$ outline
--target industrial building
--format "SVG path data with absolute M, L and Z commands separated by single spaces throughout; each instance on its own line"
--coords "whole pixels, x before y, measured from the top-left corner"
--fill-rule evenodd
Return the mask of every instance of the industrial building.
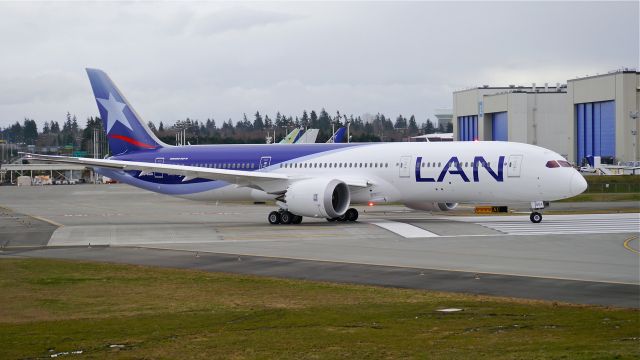
M 486 86 L 453 92 L 453 116 L 454 138 L 458 141 L 486 140 L 522 142 L 541 146 L 556 151 L 573 163 L 582 164 L 589 156 L 599 156 L 606 162 L 637 161 L 640 157 L 638 142 L 640 91 L 640 73 L 634 70 L 624 69 L 606 74 L 568 80 L 566 84 L 521 86 L 495 87 Z

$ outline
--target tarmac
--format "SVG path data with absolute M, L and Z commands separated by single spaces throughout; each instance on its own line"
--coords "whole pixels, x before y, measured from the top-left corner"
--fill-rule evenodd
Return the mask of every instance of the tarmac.
M 519 216 L 470 216 L 469 206 L 445 213 L 415 212 L 400 206 L 360 207 L 360 220 L 355 223 L 328 222 L 323 219 L 305 219 L 301 225 L 268 225 L 266 215 L 276 207 L 271 205 L 199 203 L 157 194 L 119 184 L 30 187 L 0 187 L 0 257 L 45 257 L 104 261 L 317 280 L 367 284 L 611 306 L 640 308 L 640 257 L 638 239 L 639 213 L 563 215 L 545 215 L 542 224 L 529 223 L 526 206 L 512 204 L 511 208 L 524 213 Z M 614 203 L 553 203 L 552 209 L 570 211 L 615 208 L 627 211 L 640 211 L 636 202 Z

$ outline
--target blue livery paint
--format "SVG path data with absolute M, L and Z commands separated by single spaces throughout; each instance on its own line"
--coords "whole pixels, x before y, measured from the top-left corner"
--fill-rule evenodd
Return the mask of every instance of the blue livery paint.
M 336 132 L 334 136 L 334 143 L 343 143 L 345 142 L 346 128 L 344 127 L 340 127 Z
M 108 76 L 107 74 L 100 70 L 94 69 L 86 69 L 109 143 L 109 147 L 112 154 L 124 154 L 136 151 L 150 151 L 167 145 L 163 143 L 153 134 L 139 117 L 133 108 Z

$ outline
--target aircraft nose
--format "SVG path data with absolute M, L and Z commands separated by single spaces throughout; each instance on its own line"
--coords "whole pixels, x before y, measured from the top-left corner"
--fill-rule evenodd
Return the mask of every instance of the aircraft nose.
M 587 183 L 583 176 L 579 173 L 577 171 L 572 175 L 571 184 L 571 194 L 574 196 L 578 195 L 584 192 L 587 188 Z

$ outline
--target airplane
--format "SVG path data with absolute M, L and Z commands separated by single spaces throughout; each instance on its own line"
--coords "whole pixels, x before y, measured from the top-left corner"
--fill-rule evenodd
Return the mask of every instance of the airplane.
M 279 209 L 270 212 L 266 219 L 272 224 L 300 224 L 304 217 L 325 218 L 329 221 L 357 221 L 359 213 L 352 205 L 371 205 L 389 203 L 401 203 L 412 209 L 431 211 L 447 211 L 456 207 L 459 202 L 480 203 L 529 202 L 531 207 L 530 221 L 540 223 L 545 202 L 577 196 L 587 188 L 586 180 L 560 155 L 553 151 L 537 146 L 521 143 L 493 141 L 299 144 L 294 146 L 287 144 L 198 145 L 171 146 L 158 139 L 107 75 L 102 70 L 86 69 L 108 139 L 112 156 L 102 159 L 26 154 L 27 158 L 65 163 L 79 164 L 94 168 L 98 173 L 121 182 L 152 191 L 194 200 L 213 201 L 274 201 Z
M 296 128 L 294 128 L 291 132 L 284 137 L 279 143 L 282 144 L 290 144 L 294 143 L 297 138 L 301 130 L 302 129 Z
M 315 143 L 318 135 L 319 133 L 319 129 L 308 129 L 302 133 L 294 143 L 297 144 L 302 144 Z
M 329 139 L 326 143 L 340 143 L 344 142 L 344 140 L 346 132 L 346 127 L 340 127 Z

